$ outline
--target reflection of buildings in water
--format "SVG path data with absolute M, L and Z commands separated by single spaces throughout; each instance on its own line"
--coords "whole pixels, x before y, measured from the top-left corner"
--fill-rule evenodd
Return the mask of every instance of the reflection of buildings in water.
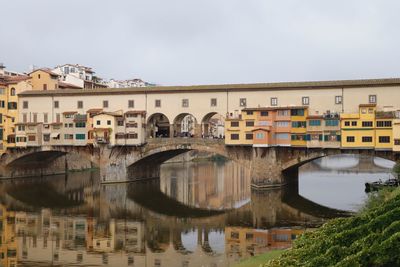
M 200 163 L 186 162 L 188 163 L 174 163 L 162 165 L 161 169 L 160 186 L 162 192 L 171 197 L 187 205 L 196 207 L 218 209 L 230 209 L 240 206 L 248 201 L 250 197 L 250 173 L 248 169 L 232 162 L 228 162 L 221 165 L 217 163 L 210 164 L 210 162 Z
M 267 230 L 263 230 L 250 228 L 234 227 L 226 227 L 225 230 L 226 254 L 229 259 L 234 261 L 263 253 L 275 249 L 282 249 L 291 247 L 292 243 L 297 237 L 305 231 L 304 229 L 286 228 L 274 228 Z
M 1 206 L 1 252 L 4 256 L 1 260 L 1 266 L 18 266 L 17 262 L 24 266 L 30 266 L 39 263 L 46 265 L 53 265 L 75 264 L 81 266 L 91 265 L 96 266 L 143 266 L 147 265 L 152 266 L 225 266 L 225 257 L 223 253 L 217 254 L 209 249 L 213 246 L 208 245 L 208 234 L 205 229 L 197 248 L 192 252 L 188 251 L 183 247 L 181 238 L 182 230 L 170 228 L 166 230 L 159 228 L 150 229 L 150 236 L 146 236 L 149 241 L 145 244 L 145 226 L 143 222 L 121 219 L 112 219 L 106 223 L 99 222 L 96 218 L 77 216 L 65 216 L 53 215 L 49 209 L 43 209 L 38 213 L 8 211 Z M 150 248 L 152 238 L 156 239 L 155 245 L 161 249 L 155 250 Z M 161 238 L 156 236 L 161 234 Z
M 113 266 L 129 266 L 134 261 L 132 252 L 143 254 L 145 250 L 144 243 L 144 228 L 143 223 L 125 220 L 112 220 L 107 224 L 98 223 L 94 218 L 59 216 L 53 216 L 50 210 L 44 209 L 39 213 L 17 212 L 8 211 L 1 205 L 1 247 L 0 255 L 3 255 L 0 266 L 17 266 L 17 258 L 19 263 L 26 264 L 40 262 L 59 264 L 75 263 L 83 265 L 90 265 L 109 264 Z M 114 252 L 122 251 L 126 253 L 125 258 Z
M 222 215 L 208 218 L 190 219 L 180 219 L 155 213 L 126 198 L 127 185 L 99 186 L 89 180 L 71 176 L 67 181 L 63 179 L 53 179 L 56 190 L 72 199 L 84 200 L 85 204 L 68 208 L 60 212 L 43 209 L 39 213 L 29 212 L 14 212 L 15 219 L 8 229 L 14 229 L 15 251 L 15 258 L 27 267 L 36 262 L 63 264 L 123 266 L 202 266 L 227 266 L 236 256 L 228 260 L 226 252 L 233 251 L 226 239 L 224 229 L 225 225 L 253 226 L 259 228 L 270 228 L 282 221 L 305 221 L 308 217 L 304 216 L 297 210 L 282 204 L 281 190 L 262 194 L 251 194 L 252 202 L 236 210 L 227 212 Z M 203 205 L 209 201 L 214 207 L 233 206 L 248 200 L 250 195 L 247 169 L 236 166 L 225 166 L 208 162 L 202 163 L 183 164 L 184 168 L 169 168 L 171 174 L 161 181 L 163 188 L 174 196 L 186 199 L 187 203 L 197 203 Z M 5 203 L 20 210 L 30 210 L 29 206 L 22 205 L 16 200 L 9 199 Z M 253 250 L 239 250 L 245 256 L 263 249 L 255 245 Z M 257 231 L 253 237 L 262 236 L 252 242 L 261 242 L 263 231 Z M 8 242 L 11 257 L 13 250 L 12 242 Z M 190 230 L 197 234 L 186 235 Z M 231 243 L 236 246 L 241 243 L 237 241 Z M 168 177 L 176 178 L 168 181 Z
M 0 236 L 0 266 L 17 266 L 17 259 L 18 251 L 16 239 L 16 228 L 15 230 L 16 213 L 12 211 L 8 211 L 3 205 L 0 205 L 0 231 L 1 229 Z

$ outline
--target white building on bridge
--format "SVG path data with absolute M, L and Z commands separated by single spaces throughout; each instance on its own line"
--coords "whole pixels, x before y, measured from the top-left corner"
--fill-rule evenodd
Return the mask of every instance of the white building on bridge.
M 332 113 L 358 113 L 359 103 L 368 103 L 371 99 L 375 100 L 378 109 L 390 108 L 395 109 L 400 109 L 400 91 L 400 79 L 375 79 L 373 80 L 358 80 L 306 82 L 252 84 L 214 85 L 186 86 L 164 86 L 110 89 L 77 90 L 69 89 L 49 91 L 27 91 L 19 94 L 19 121 L 25 123 L 31 123 L 31 121 L 23 121 L 23 118 L 36 118 L 35 123 L 42 123 L 46 120 L 49 124 L 58 122 L 62 114 L 69 111 L 75 111 L 79 114 L 87 114 L 88 110 L 99 109 L 106 113 L 120 111 L 124 113 L 132 111 L 140 111 L 146 114 L 144 124 L 147 131 L 147 136 L 155 137 L 160 136 L 166 137 L 179 136 L 188 128 L 182 127 L 182 121 L 190 115 L 193 121 L 193 136 L 208 136 L 211 131 L 213 118 L 219 117 L 224 119 L 228 115 L 239 114 L 241 110 L 247 107 L 272 107 L 302 105 L 307 106 L 310 115 L 324 114 L 328 111 Z

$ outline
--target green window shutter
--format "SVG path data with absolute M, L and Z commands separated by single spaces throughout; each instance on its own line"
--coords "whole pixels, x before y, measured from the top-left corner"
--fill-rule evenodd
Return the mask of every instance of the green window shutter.
M 328 135 L 324 135 L 324 141 L 328 141 L 328 137 L 330 137 Z
M 323 135 L 321 133 L 319 136 L 319 141 L 322 141 L 323 139 Z
M 336 138 L 337 136 L 337 141 L 341 141 L 341 135 L 337 135 Z

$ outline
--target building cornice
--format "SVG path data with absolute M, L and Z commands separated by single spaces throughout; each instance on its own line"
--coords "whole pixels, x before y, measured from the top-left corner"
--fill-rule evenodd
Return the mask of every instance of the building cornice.
M 87 89 L 68 89 L 58 90 L 36 91 L 26 91 L 19 94 L 19 96 L 59 96 L 82 95 L 87 95 L 132 94 L 149 94 L 172 93 L 194 92 L 198 93 L 203 92 L 225 92 L 248 91 L 288 90 L 311 89 L 326 89 L 362 87 L 398 86 L 400 86 L 400 78 L 385 78 L 383 79 L 371 79 L 349 80 L 317 81 L 295 82 L 258 83 L 252 84 L 232 84 L 210 85 L 176 86 L 157 86 L 143 87 L 121 88 L 109 88 Z

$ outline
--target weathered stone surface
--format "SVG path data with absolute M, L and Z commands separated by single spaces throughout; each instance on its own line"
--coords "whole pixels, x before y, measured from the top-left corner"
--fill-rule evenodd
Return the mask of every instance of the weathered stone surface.
M 65 172 L 69 170 L 83 170 L 97 166 L 100 170 L 101 181 L 111 183 L 154 178 L 158 178 L 160 173 L 160 165 L 164 162 L 183 153 L 194 150 L 222 155 L 247 167 L 251 170 L 252 187 L 258 189 L 280 186 L 287 183 L 288 172 L 292 178 L 296 173 L 298 167 L 305 163 L 324 156 L 344 153 L 376 156 L 396 161 L 400 155 L 389 151 L 359 150 L 344 150 L 333 148 L 328 149 L 288 147 L 274 147 L 254 148 L 250 146 L 225 146 L 223 140 L 215 139 L 187 138 L 154 138 L 148 140 L 147 144 L 139 147 L 131 146 L 109 147 L 105 145 L 100 147 L 70 147 L 66 146 L 18 149 L 8 151 L 1 158 L 0 169 L 1 177 L 38 176 Z

